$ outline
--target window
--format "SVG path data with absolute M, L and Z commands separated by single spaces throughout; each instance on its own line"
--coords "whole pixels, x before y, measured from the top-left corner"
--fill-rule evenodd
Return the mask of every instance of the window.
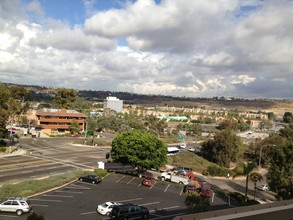
M 17 201 L 13 201 L 12 204 L 13 205 L 19 205 Z

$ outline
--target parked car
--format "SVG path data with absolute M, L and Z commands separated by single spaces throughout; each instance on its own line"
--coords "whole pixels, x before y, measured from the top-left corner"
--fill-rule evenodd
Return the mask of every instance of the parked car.
M 155 180 L 152 176 L 148 176 L 144 178 L 142 182 L 142 185 L 151 187 L 152 186 L 154 185 L 156 181 Z
M 258 186 L 257 185 L 257 189 L 263 191 L 268 191 L 269 189 L 268 185 L 266 184 L 262 184 Z
M 145 207 L 137 205 L 131 204 L 124 204 L 122 205 L 114 206 L 112 210 L 109 215 L 111 219 L 134 219 L 141 218 L 145 219 L 148 218 L 149 214 L 149 210 Z
M 89 174 L 89 175 L 79 177 L 79 181 L 82 181 L 91 183 L 96 184 L 101 182 L 102 181 L 101 177 L 98 176 L 93 174 Z
M 200 195 L 202 196 L 211 197 L 213 193 L 211 185 L 207 184 L 203 184 L 200 190 Z
M 109 202 L 105 202 L 97 207 L 97 212 L 102 215 L 106 215 L 108 216 L 112 210 L 112 208 L 116 205 L 123 205 L 120 203 L 118 203 L 110 201 Z
M 3 212 L 14 212 L 18 215 L 20 216 L 21 215 L 24 213 L 27 213 L 31 211 L 32 210 L 32 206 L 30 203 L 29 199 L 25 198 L 17 197 L 12 197 L 4 201 L 0 204 L 0 211 Z

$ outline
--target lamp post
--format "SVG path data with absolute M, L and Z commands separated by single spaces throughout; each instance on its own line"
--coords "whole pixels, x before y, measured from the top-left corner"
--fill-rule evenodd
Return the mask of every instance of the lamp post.
M 259 171 L 261 168 L 261 160 L 262 154 L 262 150 L 264 146 L 270 146 L 270 144 L 266 145 L 262 145 L 260 149 L 260 153 L 259 162 Z M 275 144 L 271 145 L 274 146 L 275 146 Z

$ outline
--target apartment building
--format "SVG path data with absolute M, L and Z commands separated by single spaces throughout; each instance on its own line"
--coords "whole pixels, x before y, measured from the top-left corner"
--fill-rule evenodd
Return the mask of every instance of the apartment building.
M 113 110 L 117 112 L 122 112 L 123 110 L 123 101 L 118 99 L 119 98 L 113 97 L 109 96 L 111 97 L 107 97 L 104 101 L 104 109 L 107 109 L 108 108 Z

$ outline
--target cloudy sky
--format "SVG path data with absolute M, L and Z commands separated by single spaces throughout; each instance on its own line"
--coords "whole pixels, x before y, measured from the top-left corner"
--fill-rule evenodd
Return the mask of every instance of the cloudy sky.
M 210 97 L 219 96 L 245 98 L 293 98 L 293 1 L 289 0 L 0 0 L 0 82 L 91 90 L 122 91 L 143 94 L 155 94 L 192 97 Z

